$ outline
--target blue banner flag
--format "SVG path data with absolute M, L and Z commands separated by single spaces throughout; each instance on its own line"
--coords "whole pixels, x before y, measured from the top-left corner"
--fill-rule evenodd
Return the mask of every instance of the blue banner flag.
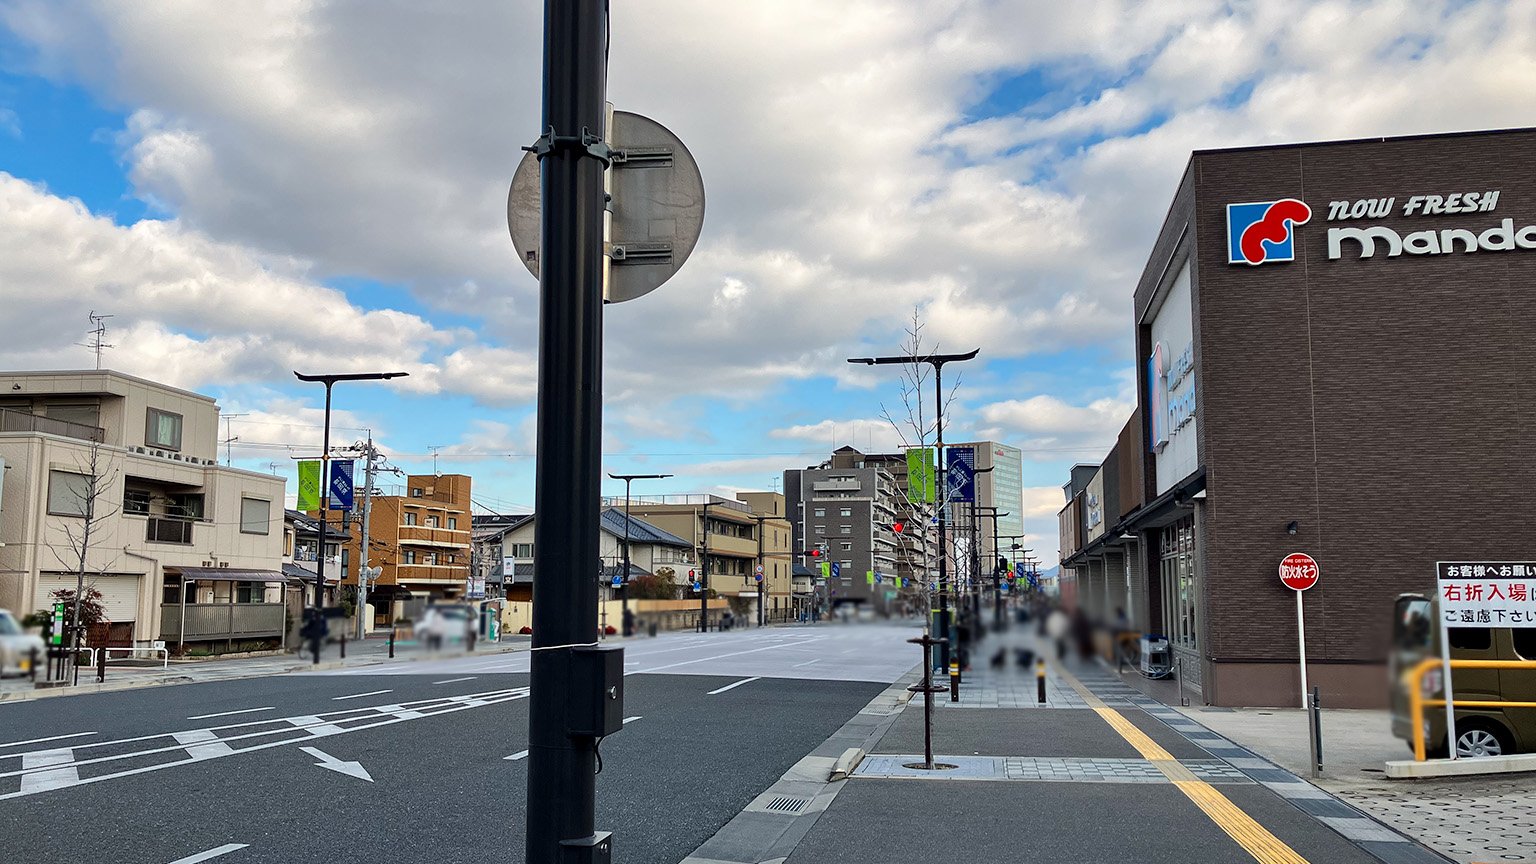
M 348 511 L 354 508 L 354 488 L 353 484 L 354 464 L 353 460 L 342 460 L 330 462 L 329 503 L 329 509 L 334 510 Z
M 946 500 L 952 502 L 975 503 L 975 472 L 973 467 L 965 461 L 957 460 L 949 463 L 947 469 Z

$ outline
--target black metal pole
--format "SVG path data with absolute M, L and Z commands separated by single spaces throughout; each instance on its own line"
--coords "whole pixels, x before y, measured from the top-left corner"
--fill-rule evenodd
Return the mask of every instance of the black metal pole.
M 595 738 L 568 734 L 566 711 L 570 688 L 598 685 L 593 681 L 573 680 L 573 645 L 593 643 L 597 624 L 597 581 L 591 577 L 591 563 L 599 558 L 599 513 L 601 441 L 604 164 L 581 140 L 605 138 L 607 0 L 545 0 L 542 133 L 554 137 L 542 159 L 541 249 L 536 486 L 535 559 L 525 860 L 530 864 L 556 864 L 562 860 L 562 842 L 595 838 Z
M 311 641 L 313 664 L 320 664 L 323 637 L 322 632 L 322 618 L 324 579 L 328 522 L 329 492 L 330 477 L 328 469 L 329 461 L 329 440 L 333 381 L 325 380 L 325 401 L 320 479 L 321 488 L 318 539 L 318 548 Z
M 936 396 L 936 462 L 935 497 L 939 507 L 938 520 L 939 594 L 940 618 L 947 628 L 946 642 L 941 652 L 941 664 L 947 665 L 950 676 L 950 696 L 952 702 L 959 702 L 959 672 L 958 627 L 955 617 L 949 607 L 947 554 L 946 549 L 948 486 L 947 467 L 943 439 L 943 415 L 942 362 L 934 361 Z
M 702 508 L 702 531 L 703 541 L 701 554 L 700 606 L 699 633 L 708 633 L 708 616 L 709 566 L 709 536 L 708 513 L 710 502 L 706 501 Z
M 628 585 L 631 569 L 630 546 L 631 527 L 630 518 L 630 490 L 632 478 L 625 478 L 626 493 L 625 498 L 625 529 L 623 547 L 623 570 L 621 588 L 621 627 L 626 638 L 631 635 L 629 622 Z

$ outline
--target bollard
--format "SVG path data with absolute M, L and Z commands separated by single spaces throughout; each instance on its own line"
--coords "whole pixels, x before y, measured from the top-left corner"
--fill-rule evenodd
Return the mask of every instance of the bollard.
M 39 650 L 35 647 L 31 649 L 30 655 L 29 678 L 35 685 L 37 674 L 37 668 L 39 660 Z
M 393 626 L 391 626 L 388 639 L 388 659 L 394 659 L 395 655 L 395 630 Z
M 346 657 L 346 636 L 344 632 L 339 639 L 339 659 L 344 660 Z
M 1320 692 L 1318 686 L 1313 686 L 1310 693 L 1309 718 L 1312 765 L 1311 777 L 1318 779 L 1321 775 L 1323 764 L 1323 747 L 1321 731 L 1320 704 Z
M 1042 658 L 1036 661 L 1035 672 L 1037 684 L 1037 700 L 1039 705 L 1045 705 L 1047 701 L 1046 674 L 1046 661 Z
M 958 659 L 952 659 L 949 665 L 950 687 L 950 702 L 959 702 L 960 666 Z
M 97 679 L 98 683 L 104 683 L 105 679 L 106 663 L 106 649 L 104 645 L 102 648 L 98 649 L 97 656 Z

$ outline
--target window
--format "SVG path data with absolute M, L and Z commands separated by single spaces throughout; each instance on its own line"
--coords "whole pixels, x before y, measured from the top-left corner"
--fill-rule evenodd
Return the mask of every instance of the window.
M 840 534 L 851 534 L 851 525 L 841 525 L 840 528 Z
M 437 558 L 437 553 L 433 552 L 429 552 L 424 554 L 424 563 L 427 565 L 435 565 L 438 563 Z
M 423 497 L 423 488 L 419 487 L 412 487 L 410 490 L 410 497 L 417 498 Z
M 439 517 L 436 515 L 428 515 L 426 518 L 426 527 L 433 528 L 439 527 Z
M 845 517 L 852 517 L 852 509 L 846 507 L 840 509 L 840 516 Z
M 1472 651 L 1486 651 L 1492 647 L 1492 628 L 1476 628 L 1454 627 L 1449 629 L 1449 644 L 1452 649 Z
M 447 522 L 447 528 L 450 530 L 457 530 L 457 522 L 456 517 L 449 516 Z
M 85 517 L 89 508 L 91 494 L 95 492 L 93 478 L 89 475 L 52 469 L 49 473 L 48 514 L 55 515 Z
M 825 508 L 814 508 L 814 516 L 819 517 L 825 517 L 826 513 Z
M 842 551 L 851 551 L 852 547 L 852 543 L 844 540 L 841 544 Z
M 93 404 L 49 404 L 46 408 L 46 416 L 51 419 L 71 423 L 94 427 L 99 426 L 99 405 Z
M 404 515 L 404 525 L 409 526 L 413 526 L 417 525 L 417 514 L 413 512 L 406 512 Z
M 822 525 L 815 525 L 815 532 L 818 534 L 824 534 L 826 530 L 826 526 Z
M 250 534 L 260 534 L 265 535 L 270 533 L 271 511 L 271 502 L 266 500 L 247 498 L 241 498 L 241 523 L 240 532 Z
M 146 445 L 150 447 L 181 450 L 183 416 L 150 407 L 147 411 L 146 436 Z
M 404 559 L 404 563 L 409 565 L 416 563 L 416 552 L 413 550 L 405 550 L 403 554 Z
M 192 520 L 204 519 L 204 495 L 200 493 L 182 493 L 171 495 L 169 504 L 167 508 L 167 515 L 171 517 Z
M 1536 660 L 1536 630 L 1528 628 L 1514 628 L 1512 632 L 1514 649 L 1521 658 L 1528 660 Z
M 150 492 L 142 490 L 124 490 L 123 510 L 124 514 L 147 515 L 150 509 Z
M 260 583 L 237 583 L 236 603 L 260 603 L 265 601 L 265 586 Z
M 517 543 L 512 545 L 512 556 L 516 558 L 529 558 L 533 557 L 534 544 L 530 543 Z
M 1173 644 L 1192 649 L 1198 648 L 1197 610 L 1199 581 L 1194 555 L 1195 538 L 1193 516 L 1163 530 L 1160 549 L 1160 570 L 1164 607 L 1165 631 Z

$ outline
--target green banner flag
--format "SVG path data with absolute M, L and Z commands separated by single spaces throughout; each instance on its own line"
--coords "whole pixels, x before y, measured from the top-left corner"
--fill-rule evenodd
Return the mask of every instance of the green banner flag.
M 875 586 L 875 573 L 872 569 L 866 573 L 867 584 L 870 586 Z
M 935 478 L 936 470 L 933 448 L 908 448 L 907 453 L 908 473 L 907 477 L 908 491 L 908 501 L 916 503 L 932 503 L 936 500 L 935 491 Z
M 830 562 L 824 562 L 819 563 L 822 578 L 830 578 Z
M 296 509 L 302 511 L 312 511 L 320 509 L 321 464 L 320 460 L 303 460 L 298 462 L 298 491 Z

